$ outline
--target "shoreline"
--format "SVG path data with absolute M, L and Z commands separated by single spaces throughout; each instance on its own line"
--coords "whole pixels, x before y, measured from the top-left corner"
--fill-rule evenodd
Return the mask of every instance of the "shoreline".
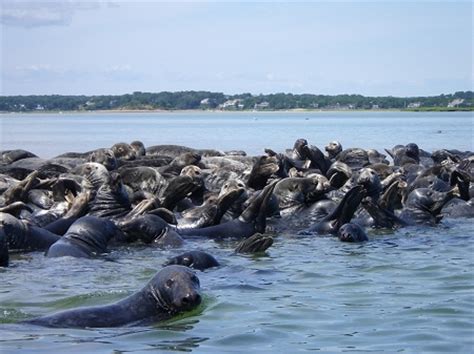
M 0 111 L 0 116 L 17 115 L 31 115 L 54 114 L 61 115 L 68 114 L 72 115 L 77 114 L 131 114 L 135 113 L 144 114 L 189 114 L 193 113 L 214 114 L 263 114 L 286 113 L 356 113 L 354 112 L 363 113 L 392 112 L 432 113 L 461 112 L 473 112 L 474 108 L 468 109 L 441 109 L 437 108 L 431 109 L 397 109 L 339 109 L 300 109 L 278 110 L 207 110 L 195 109 L 187 110 L 137 109 L 93 110 L 77 110 L 59 111 L 55 110 L 49 111 L 26 111 L 22 112 L 16 111 Z

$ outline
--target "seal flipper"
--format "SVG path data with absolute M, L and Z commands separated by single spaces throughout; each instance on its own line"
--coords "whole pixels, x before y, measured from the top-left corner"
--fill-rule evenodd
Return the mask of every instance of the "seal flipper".
M 270 156 L 262 155 L 253 166 L 248 179 L 247 184 L 250 188 L 257 190 L 263 189 L 267 183 L 268 179 L 272 174 L 277 172 L 280 168 L 277 158 L 274 156 Z
M 259 253 L 263 252 L 269 248 L 273 243 L 273 237 L 267 234 L 255 233 L 255 234 L 241 241 L 237 246 L 235 250 L 236 253 Z
M 466 201 L 469 201 L 470 197 L 469 189 L 470 185 L 470 181 L 472 180 L 472 176 L 470 174 L 466 169 L 470 162 L 470 161 L 465 160 L 451 173 L 450 180 L 450 185 L 453 186 L 457 185 L 459 189 L 460 198 Z
M 395 208 L 403 208 L 402 202 L 403 196 L 401 192 L 403 191 L 402 188 L 406 188 L 407 184 L 401 180 L 394 180 L 386 189 L 379 201 L 380 207 L 385 209 L 392 213 L 394 213 Z
M 315 232 L 319 234 L 336 234 L 341 226 L 347 223 L 349 223 L 360 204 L 366 193 L 365 188 L 359 185 L 356 185 L 347 192 L 334 211 L 320 222 L 315 224 L 306 230 L 298 233 L 301 234 L 310 234 Z
M 305 145 L 302 150 L 303 151 L 305 156 L 303 156 L 311 161 L 311 166 L 320 170 L 323 175 L 327 175 L 326 174 L 328 170 L 331 165 L 331 161 L 326 157 L 324 155 L 321 151 L 320 149 L 315 146 L 310 146 L 312 147 Z
M 349 190 L 334 211 L 325 219 L 331 220 L 335 230 L 332 232 L 337 232 L 340 227 L 344 224 L 349 223 L 362 200 L 365 196 L 365 189 L 361 186 L 356 186 Z
M 251 203 L 238 218 L 228 222 L 213 226 L 195 229 L 177 229 L 177 232 L 182 236 L 190 236 L 207 237 L 215 239 L 232 238 L 247 238 L 260 230 L 264 230 L 266 225 L 266 210 L 276 182 L 276 181 L 264 188 L 264 189 Z
M 262 233 L 265 231 L 266 223 L 266 213 L 268 204 L 273 192 L 274 188 L 278 181 L 276 180 L 270 184 L 265 187 L 262 191 L 242 213 L 237 219 L 245 223 L 249 223 L 254 222 L 255 231 Z
M 162 197 L 160 206 L 165 208 L 169 210 L 173 210 L 177 203 L 184 198 L 199 188 L 200 184 L 191 177 L 186 175 L 181 175 L 172 179 L 164 192 Z
M 22 210 L 24 209 L 32 213 L 33 209 L 29 206 L 23 202 L 19 201 L 17 201 L 0 208 L 0 213 L 8 213 L 16 217 L 18 217 Z
M 218 197 L 217 204 L 216 202 L 217 210 L 217 211 L 213 221 L 214 226 L 215 225 L 219 224 L 223 216 L 234 202 L 243 194 L 245 190 L 242 188 L 238 188 L 240 189 L 235 189 Z
M 33 185 L 36 181 L 37 175 L 38 177 L 39 172 L 35 170 L 28 175 L 21 181 L 17 184 L 7 189 L 3 194 L 5 205 L 8 205 L 16 201 L 21 201 L 26 202 L 27 200 L 29 190 L 33 187 Z
M 365 198 L 362 202 L 363 207 L 369 213 L 372 218 L 374 222 L 373 227 L 380 228 L 393 228 L 403 226 L 408 226 L 407 222 L 404 221 L 398 217 L 390 210 L 376 203 L 369 198 Z

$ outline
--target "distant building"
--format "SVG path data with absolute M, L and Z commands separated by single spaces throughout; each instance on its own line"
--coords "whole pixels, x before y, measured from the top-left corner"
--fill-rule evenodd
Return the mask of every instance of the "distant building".
M 269 102 L 265 102 L 267 101 L 263 102 L 262 102 L 254 105 L 254 109 L 267 109 L 269 106 L 270 105 Z
M 200 105 L 209 105 L 210 101 L 210 99 L 208 98 L 206 98 L 200 101 Z
M 379 105 L 375 104 L 373 104 L 372 107 L 372 109 L 377 110 L 375 109 L 379 109 Z
M 241 99 L 235 99 L 233 100 L 228 100 L 218 106 L 221 109 L 243 109 L 244 106 Z
M 454 100 L 450 102 L 447 106 L 447 107 L 451 108 L 456 107 L 460 105 L 464 102 L 464 99 L 454 99 Z
M 39 104 L 38 103 L 35 109 L 38 110 L 44 110 L 45 109 L 44 106 L 43 106 Z
M 355 108 L 355 105 L 349 104 L 347 105 L 339 105 L 338 108 L 340 110 L 350 110 Z
M 421 102 L 412 102 L 414 103 L 409 103 L 407 107 L 408 108 L 419 108 L 421 106 Z

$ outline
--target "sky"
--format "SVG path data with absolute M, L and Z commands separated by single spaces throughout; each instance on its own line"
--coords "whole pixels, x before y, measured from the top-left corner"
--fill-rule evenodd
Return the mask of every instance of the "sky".
M 376 2 L 345 1 L 281 2 L 177 1 L 171 2 L 149 1 L 145 2 L 105 1 L 41 1 L 1 0 L 0 95 L 56 94 L 71 95 L 125 94 L 136 91 L 149 92 L 195 90 L 222 92 L 227 94 L 246 93 L 258 94 L 262 93 L 359 94 L 370 96 L 426 96 L 473 89 L 473 4 L 469 1 L 401 1 L 391 2 L 380 0 Z

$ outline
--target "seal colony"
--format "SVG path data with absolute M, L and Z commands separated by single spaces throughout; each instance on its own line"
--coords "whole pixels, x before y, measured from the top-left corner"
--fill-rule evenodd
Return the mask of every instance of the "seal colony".
M 317 237 L 327 235 L 343 242 L 377 241 L 370 234 L 370 229 L 394 229 L 415 225 L 436 227 L 445 215 L 451 218 L 474 218 L 474 153 L 443 149 L 428 153 L 412 143 L 384 150 L 388 155 L 372 149 L 344 148 L 340 142 L 331 141 L 323 151 L 299 138 L 290 149 L 280 153 L 267 148 L 261 156 L 247 156 L 244 151 L 222 151 L 171 145 L 144 146 L 142 142 L 122 143 L 84 153 L 69 152 L 51 159 L 43 159 L 30 152 L 19 149 L 0 152 L 0 266 L 8 268 L 10 252 L 44 251 L 45 257 L 65 257 L 102 258 L 111 249 L 136 245 L 161 248 L 184 248 L 188 239 L 235 240 L 235 253 L 263 253 L 276 241 L 285 243 L 285 237 Z M 153 323 L 196 308 L 201 302 L 199 279 L 191 268 L 201 271 L 222 265 L 204 250 L 190 250 L 168 260 L 152 279 L 141 290 L 111 305 L 79 308 L 27 320 L 29 324 L 58 327 L 107 327 Z

